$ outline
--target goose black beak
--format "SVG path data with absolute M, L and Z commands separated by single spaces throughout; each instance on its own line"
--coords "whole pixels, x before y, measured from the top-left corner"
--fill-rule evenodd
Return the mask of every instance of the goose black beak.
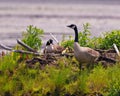
M 69 25 L 67 25 L 67 27 L 72 27 Z

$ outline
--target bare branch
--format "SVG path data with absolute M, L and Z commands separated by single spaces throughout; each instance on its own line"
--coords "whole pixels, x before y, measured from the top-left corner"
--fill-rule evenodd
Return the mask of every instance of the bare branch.
M 2 44 L 0 44 L 0 47 L 6 50 L 12 51 L 12 48 L 6 46 Z
M 13 52 L 25 54 L 31 54 L 39 56 L 40 54 L 37 52 L 33 52 L 21 50 L 15 50 L 11 48 L 6 46 L 7 45 L 1 44 L 0 43 L 0 47 L 6 50 Z
M 25 54 L 31 54 L 39 56 L 40 54 L 37 52 L 33 52 L 21 50 L 12 50 L 13 52 Z
M 17 38 L 17 43 L 24 47 L 29 51 L 34 52 L 36 52 L 36 50 L 35 50 L 29 46 L 25 44 L 25 43 L 18 39 Z
M 55 40 L 58 45 L 59 43 L 59 42 L 55 36 L 51 33 L 50 32 L 51 37 Z
M 120 56 L 120 53 L 116 45 L 117 44 L 113 44 L 113 45 L 118 56 Z

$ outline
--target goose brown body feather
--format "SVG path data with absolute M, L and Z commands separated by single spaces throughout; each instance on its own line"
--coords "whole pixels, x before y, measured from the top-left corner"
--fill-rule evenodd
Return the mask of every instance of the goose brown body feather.
M 61 46 L 57 45 L 53 45 L 54 49 L 54 52 L 58 53 L 62 53 L 63 50 L 65 50 L 65 48 Z
M 81 63 L 91 63 L 95 62 L 95 61 L 100 55 L 100 53 L 88 47 L 82 47 L 76 42 L 74 42 L 74 54 L 76 59 Z

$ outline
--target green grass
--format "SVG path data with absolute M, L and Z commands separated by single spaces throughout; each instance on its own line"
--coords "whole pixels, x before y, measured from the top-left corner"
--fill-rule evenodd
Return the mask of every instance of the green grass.
M 16 60 L 12 59 L 11 62 L 8 58 L 8 56 L 4 56 L 0 61 L 1 66 L 5 66 L 4 67 L 0 67 L 0 95 L 4 96 L 6 94 L 11 94 L 11 96 L 16 96 L 16 94 L 19 96 L 27 94 L 38 96 L 47 96 L 47 94 L 51 94 L 51 96 L 63 96 L 67 94 L 77 96 L 87 94 L 100 93 L 104 95 L 105 96 L 119 96 L 120 88 L 120 65 L 119 63 L 113 66 L 114 67 L 102 68 L 104 67 L 100 64 L 96 66 L 91 70 L 86 69 L 82 71 L 80 71 L 78 66 L 76 65 L 78 64 L 73 63 L 74 60 L 75 62 L 74 57 L 71 61 L 65 57 L 58 60 L 57 66 L 52 66 L 46 65 L 44 69 L 42 70 L 39 68 L 28 68 L 25 63 L 23 63 L 17 64 Z M 10 62 L 8 67 L 8 63 L 6 63 L 3 61 Z M 12 58 L 12 55 L 9 55 L 9 58 Z

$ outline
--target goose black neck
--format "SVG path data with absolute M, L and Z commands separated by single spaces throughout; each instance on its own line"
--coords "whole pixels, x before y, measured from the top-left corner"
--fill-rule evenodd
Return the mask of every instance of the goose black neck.
M 74 42 L 78 42 L 78 30 L 76 26 L 74 29 L 75 33 L 75 37 Z

